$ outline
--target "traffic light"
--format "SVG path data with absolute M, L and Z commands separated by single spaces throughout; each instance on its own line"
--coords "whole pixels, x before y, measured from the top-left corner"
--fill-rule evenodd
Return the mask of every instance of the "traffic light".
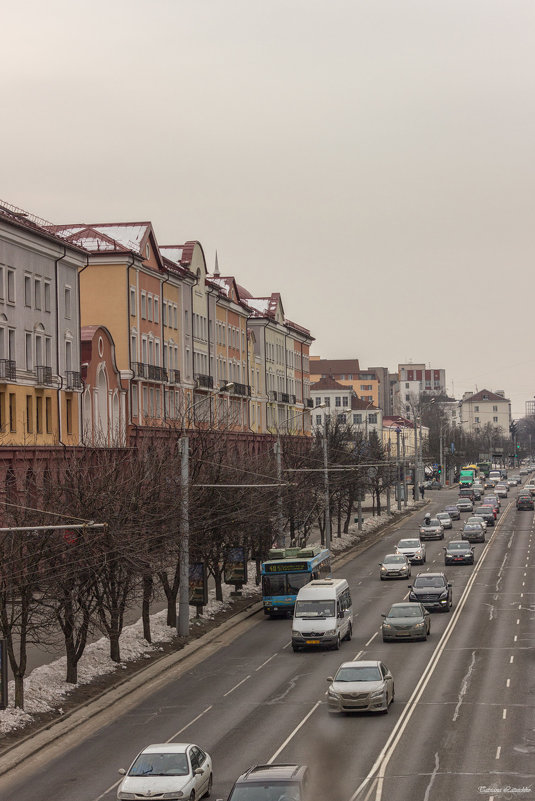
M 441 474 L 442 470 L 442 465 L 438 465 L 438 474 Z

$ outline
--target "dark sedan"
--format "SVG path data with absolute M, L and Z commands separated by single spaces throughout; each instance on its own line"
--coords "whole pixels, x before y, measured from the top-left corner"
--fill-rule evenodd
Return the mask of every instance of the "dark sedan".
M 482 505 L 484 506 L 477 507 L 474 513 L 476 515 L 482 517 L 487 524 L 487 526 L 495 526 L 495 516 L 493 507 L 490 505 Z
M 462 533 L 462 539 L 470 542 L 485 542 L 485 531 L 483 527 L 480 523 L 466 523 L 463 528 Z
M 450 516 L 452 520 L 460 520 L 460 512 L 456 505 L 449 505 L 445 507 L 444 511 L 448 513 Z
M 420 573 L 409 587 L 409 602 L 420 602 L 427 609 L 449 612 L 452 605 L 452 585 L 443 573 L 430 573 Z
M 445 565 L 458 564 L 474 564 L 474 549 L 467 541 L 452 541 L 444 548 L 445 554 Z

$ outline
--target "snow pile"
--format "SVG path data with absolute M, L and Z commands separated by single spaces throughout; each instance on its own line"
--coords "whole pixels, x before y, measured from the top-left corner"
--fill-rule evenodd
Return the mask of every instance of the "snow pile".
M 141 619 L 123 629 L 120 640 L 121 663 L 114 663 L 109 656 L 109 641 L 106 636 L 87 646 L 78 665 L 78 685 L 67 684 L 64 679 L 66 672 L 66 658 L 62 657 L 49 664 L 34 669 L 24 680 L 25 710 L 14 708 L 14 680 L 8 683 L 8 696 L 11 704 L 4 710 L 0 710 L 0 733 L 6 733 L 23 727 L 32 721 L 35 714 L 54 711 L 62 714 L 61 704 L 76 686 L 85 685 L 97 678 L 126 668 L 126 663 L 144 657 L 149 658 L 150 654 L 162 649 L 162 644 L 171 641 L 176 635 L 175 629 L 166 625 L 167 609 L 150 616 L 152 644 L 147 643 L 143 636 L 143 627 Z M 215 601 L 215 589 L 209 593 L 209 601 L 203 611 L 203 617 L 199 619 L 199 623 L 206 618 L 213 619 L 218 612 L 229 608 L 232 604 L 230 598 L 231 586 L 223 585 L 224 601 Z M 258 593 L 259 589 L 254 582 L 255 564 L 249 563 L 249 574 L 254 579 L 242 588 L 243 596 L 251 596 Z M 190 617 L 194 626 L 196 622 L 196 609 L 190 606 Z

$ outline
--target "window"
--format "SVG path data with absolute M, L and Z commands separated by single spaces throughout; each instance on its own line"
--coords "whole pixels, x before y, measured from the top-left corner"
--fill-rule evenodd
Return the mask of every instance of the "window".
M 15 303 L 15 274 L 14 270 L 8 269 L 7 272 L 7 303 Z
M 348 407 L 348 397 L 346 396 L 345 395 L 342 399 L 342 404 L 344 407 Z
M 24 276 L 24 289 L 25 307 L 31 307 L 31 276 Z
M 65 316 L 65 318 L 70 319 L 71 317 L 71 291 L 70 287 L 65 287 L 64 292 Z
M 42 396 L 36 396 L 36 432 L 40 435 L 43 431 L 42 400 Z
M 141 315 L 142 319 L 146 319 L 146 296 L 145 292 L 141 292 Z
M 0 265 L 0 301 L 2 301 L 3 303 L 4 297 L 4 267 Z
M 325 397 L 324 400 L 324 404 L 328 407 L 330 407 L 330 397 Z
M 494 405 L 493 408 L 493 412 L 497 412 L 498 410 L 498 409 L 497 405 Z
M 405 384 L 405 388 L 408 389 L 410 388 L 410 386 L 408 382 L 406 383 Z
M 372 425 L 377 424 L 377 414 L 375 413 L 368 415 L 368 423 Z
M 167 302 L 163 300 L 162 309 L 162 322 L 164 326 L 167 325 Z
M 16 433 L 16 395 L 13 393 L 9 393 L 9 429 L 11 433 Z
M 26 395 L 26 429 L 28 433 L 33 433 L 33 399 L 31 395 Z
M 67 340 L 65 343 L 65 357 L 66 371 L 72 371 L 72 342 Z
M 152 295 L 149 294 L 147 300 L 147 319 L 152 322 L 153 318 L 153 299 Z
M 67 434 L 72 434 L 72 399 L 67 397 L 66 402 L 66 422 Z
M 479 417 L 475 417 L 475 423 L 479 423 L 480 421 Z
M 15 356 L 16 352 L 15 347 L 15 329 L 8 329 L 8 359 L 15 360 Z
M 185 330 L 188 334 L 189 333 L 188 328 L 188 311 L 186 308 L 184 311 L 184 322 Z
M 51 345 L 52 341 L 50 337 L 46 337 L 45 340 L 45 365 L 49 367 L 51 366 Z
M 47 313 L 51 311 L 51 287 L 50 282 L 44 281 L 44 309 Z
M 6 422 L 6 418 L 5 416 L 6 412 L 5 407 L 5 399 L 6 397 L 5 392 L 0 392 L 0 431 L 5 431 Z
M 346 415 L 345 413 L 341 413 L 339 414 L 338 415 L 338 421 L 342 423 L 346 423 Z
M 362 414 L 353 414 L 353 424 L 361 424 L 362 422 Z
M 25 333 L 25 347 L 26 369 L 28 371 L 32 371 L 33 367 L 33 362 L 32 333 Z
M 479 406 L 475 406 L 474 408 L 474 412 L 479 412 Z
M 131 357 L 132 361 L 137 361 L 137 337 L 135 333 L 131 334 Z
M 336 407 L 340 407 L 341 405 L 341 398 L 340 396 L 336 396 L 335 399 L 335 405 Z
M 498 417 L 496 416 L 493 417 L 493 422 L 496 423 L 498 423 Z
M 131 316 L 136 316 L 137 312 L 136 307 L 136 291 L 135 287 L 130 286 L 130 312 Z
M 52 401 L 51 397 L 46 397 L 45 400 L 46 434 L 52 434 Z
M 173 305 L 174 321 L 174 328 L 177 329 L 178 329 L 178 308 L 176 304 Z
M 159 322 L 159 300 L 155 296 L 154 301 L 154 322 L 157 323 Z
M 316 425 L 321 425 L 322 420 L 322 416 L 320 415 L 316 415 Z
M 35 309 L 40 310 L 41 308 L 41 280 L 37 278 L 34 281 L 34 301 Z

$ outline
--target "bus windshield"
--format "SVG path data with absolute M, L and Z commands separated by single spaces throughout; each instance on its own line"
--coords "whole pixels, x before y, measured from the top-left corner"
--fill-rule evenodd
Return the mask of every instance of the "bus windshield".
M 335 600 L 318 600 L 304 600 L 296 602 L 295 611 L 295 618 L 317 618 L 334 617 L 335 613 Z
M 300 588 L 310 582 L 311 578 L 311 574 L 307 572 L 298 572 L 300 573 L 272 574 L 262 576 L 262 587 L 264 596 L 276 596 L 296 594 Z

